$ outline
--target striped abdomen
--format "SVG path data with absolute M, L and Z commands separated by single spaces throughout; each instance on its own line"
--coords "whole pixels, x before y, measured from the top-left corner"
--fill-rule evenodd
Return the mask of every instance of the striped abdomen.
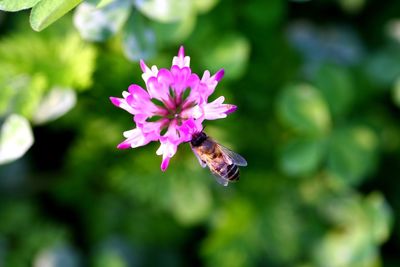
M 231 182 L 239 180 L 239 169 L 237 165 L 233 161 L 231 157 L 227 155 L 228 151 L 223 151 L 222 147 L 202 132 L 194 136 L 191 142 L 192 149 L 199 158 L 200 161 L 207 165 L 213 174 L 217 177 L 217 181 L 224 185 L 227 181 Z M 232 151 L 229 151 L 231 156 Z M 222 180 L 218 179 L 219 176 Z
M 223 178 L 228 180 L 232 182 L 235 181 L 239 180 L 240 173 L 239 169 L 237 165 L 233 164 L 228 165 L 228 164 L 224 162 L 223 164 L 218 164 L 218 166 L 214 166 L 213 170 L 211 170 Z

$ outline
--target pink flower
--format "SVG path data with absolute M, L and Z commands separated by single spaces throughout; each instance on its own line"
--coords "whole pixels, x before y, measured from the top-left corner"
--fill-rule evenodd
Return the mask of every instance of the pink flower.
M 125 140 L 118 145 L 118 149 L 134 148 L 145 145 L 152 141 L 157 141 L 161 144 L 156 153 L 158 155 L 162 155 L 161 170 L 165 171 L 180 144 L 191 140 L 193 134 L 203 130 L 202 124 L 204 120 L 212 120 L 224 118 L 230 113 L 236 111 L 236 106 L 229 104 L 223 104 L 224 100 L 223 95 L 209 103 L 208 99 L 225 73 L 223 69 L 211 76 L 209 71 L 205 71 L 201 80 L 190 68 L 190 56 L 185 56 L 183 46 L 181 46 L 177 56 L 173 58 L 171 69 L 159 69 L 155 66 L 149 67 L 141 60 L 140 65 L 143 72 L 142 77 L 146 86 L 146 90 L 135 84 L 130 85 L 127 91 L 123 91 L 122 98 L 110 97 L 112 103 L 132 114 L 136 128 L 124 132 Z

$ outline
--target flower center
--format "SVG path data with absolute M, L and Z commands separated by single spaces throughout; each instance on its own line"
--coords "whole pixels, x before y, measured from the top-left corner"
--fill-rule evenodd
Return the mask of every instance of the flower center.
M 180 115 L 182 115 L 182 106 L 180 103 L 179 105 L 175 105 L 175 108 L 173 109 L 168 109 L 168 113 L 166 117 L 171 120 L 174 119 L 178 120 L 178 121 L 180 125 L 181 120 L 186 118 Z
M 186 88 L 180 95 L 175 94 L 173 89 L 170 89 L 170 98 L 169 100 L 171 104 L 172 102 L 172 107 L 168 108 L 168 105 L 164 104 L 165 107 L 168 112 L 168 113 L 165 117 L 171 120 L 177 120 L 179 126 L 180 124 L 181 126 L 182 120 L 187 120 L 189 115 L 188 111 L 196 104 L 193 102 L 191 100 L 189 104 L 188 99 L 188 98 L 190 94 L 190 88 Z

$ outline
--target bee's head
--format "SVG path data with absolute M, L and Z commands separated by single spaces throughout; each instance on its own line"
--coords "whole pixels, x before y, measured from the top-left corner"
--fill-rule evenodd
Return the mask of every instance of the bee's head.
M 192 135 L 192 137 L 191 142 L 190 140 L 192 146 L 196 147 L 201 145 L 207 138 L 206 132 L 205 134 L 202 130 L 201 132 L 197 132 Z

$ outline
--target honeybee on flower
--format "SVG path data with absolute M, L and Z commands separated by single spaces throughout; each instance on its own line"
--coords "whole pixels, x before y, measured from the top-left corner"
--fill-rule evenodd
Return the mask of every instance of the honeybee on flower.
M 171 69 L 158 69 L 155 65 L 150 68 L 141 60 L 140 65 L 143 72 L 142 77 L 146 86 L 146 90 L 135 84 L 130 85 L 127 91 L 122 91 L 123 98 L 109 97 L 112 103 L 132 114 L 136 127 L 123 133 L 125 140 L 118 145 L 118 149 L 134 148 L 145 145 L 153 141 L 160 141 L 160 146 L 156 152 L 157 155 L 162 155 L 161 170 L 165 171 L 169 164 L 170 160 L 175 154 L 179 145 L 185 142 L 191 142 L 195 136 L 202 132 L 203 128 L 202 124 L 204 120 L 213 120 L 223 118 L 237 109 L 236 105 L 224 104 L 225 97 L 221 96 L 209 103 L 208 98 L 214 91 L 218 83 L 224 75 L 224 69 L 219 70 L 212 76 L 207 69 L 201 78 L 190 70 L 190 57 L 185 55 L 183 46 L 181 46 L 177 56 L 173 57 Z M 160 118 L 155 121 L 150 119 L 155 117 Z M 227 185 L 226 179 L 220 183 Z M 160 105 L 153 103 L 154 98 Z M 244 160 L 238 164 L 245 165 Z M 212 171 L 211 165 L 206 162 Z

